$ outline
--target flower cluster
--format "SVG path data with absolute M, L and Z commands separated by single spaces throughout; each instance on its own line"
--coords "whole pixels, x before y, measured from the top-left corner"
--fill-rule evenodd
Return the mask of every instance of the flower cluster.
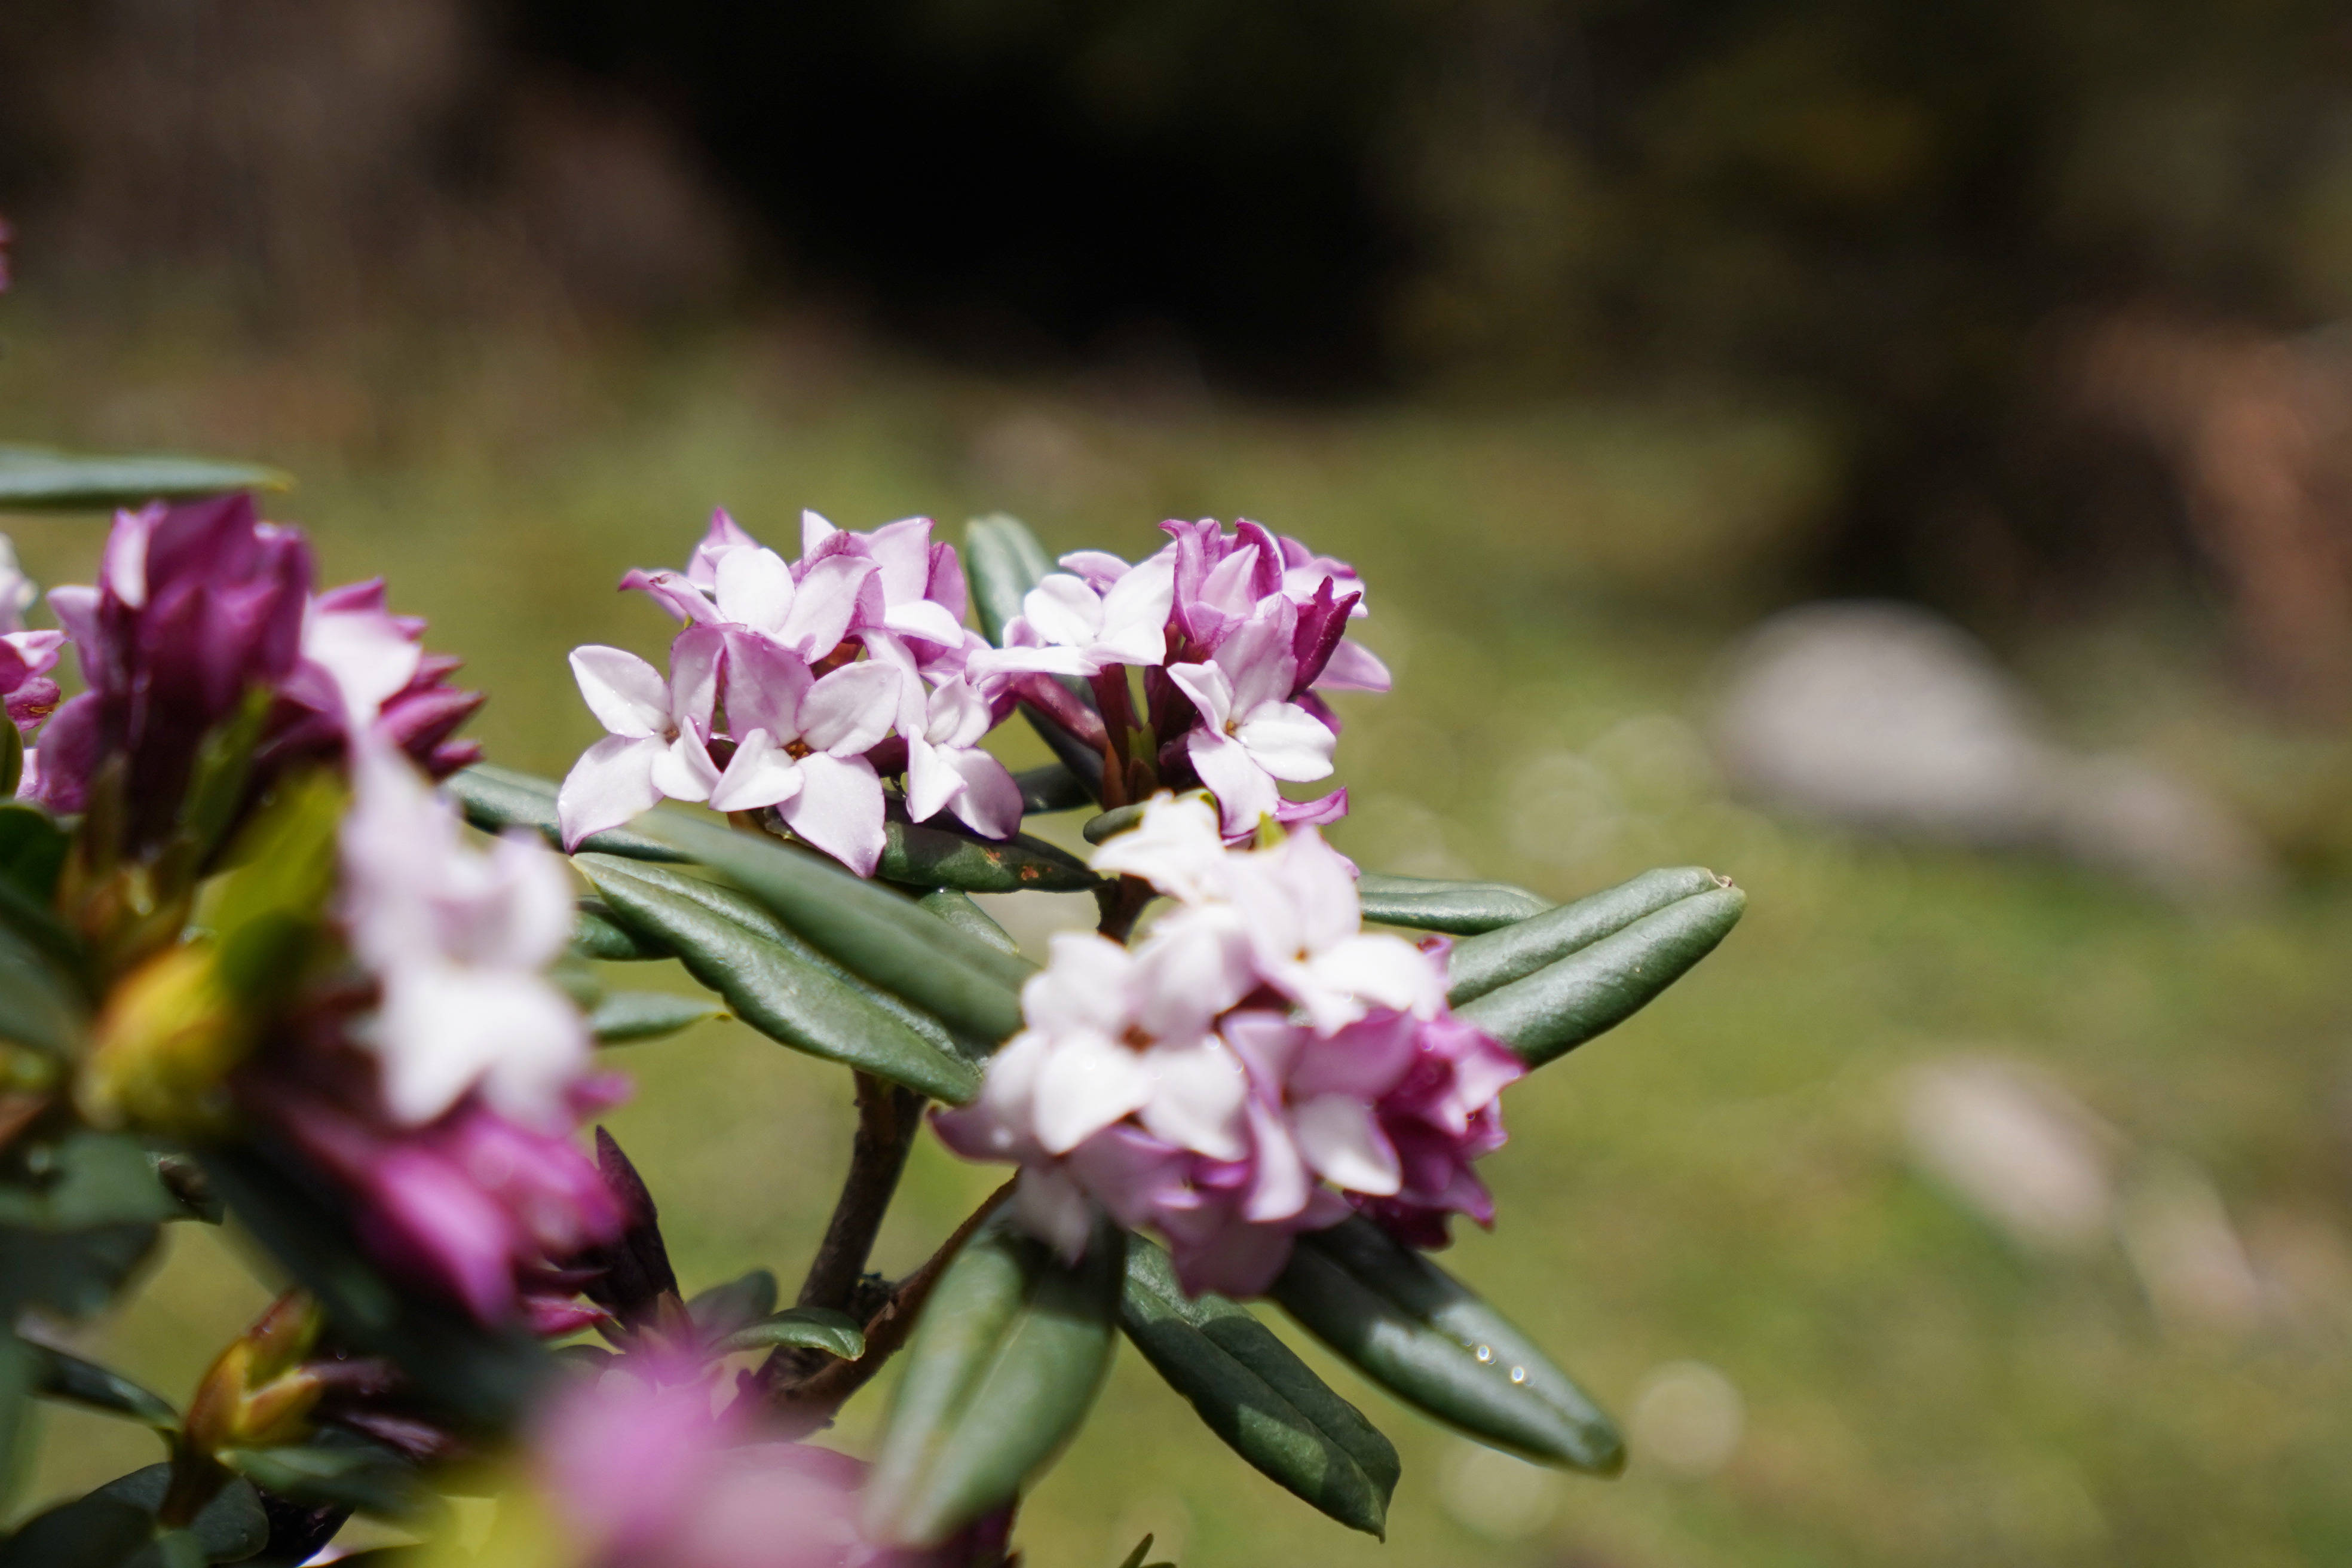
M 1230 533 L 1203 520 L 1164 524 L 1172 542 L 1135 566 L 1102 552 L 1076 552 L 1024 598 L 1022 614 L 1006 627 L 1003 647 L 973 657 L 975 679 L 1004 679 L 1026 695 L 1042 677 L 1084 677 L 1092 681 L 1110 756 L 1139 774 L 1136 790 L 1117 780 L 1121 795 L 1200 784 L 1215 795 L 1228 837 L 1245 837 L 1267 816 L 1286 824 L 1321 824 L 1345 813 L 1345 791 L 1304 804 L 1284 800 L 1278 785 L 1328 778 L 1340 723 L 1318 693 L 1339 689 L 1385 691 L 1391 678 L 1376 655 L 1344 637 L 1349 620 L 1366 616 L 1363 586 L 1350 567 L 1244 520 Z M 1143 669 L 1145 713 L 1134 715 L 1124 671 Z M 1125 744 L 1129 731 L 1142 734 L 1141 747 Z
M 1256 1295 L 1281 1271 L 1296 1232 L 1329 1226 L 1359 1208 L 1417 1246 L 1443 1245 L 1451 1213 L 1490 1223 L 1493 1206 L 1471 1163 L 1504 1142 L 1496 1097 L 1525 1070 L 1506 1048 L 1447 1011 L 1443 951 L 1363 931 L 1352 866 L 1307 826 L 1267 850 L 1229 849 L 1215 812 L 1202 798 L 1160 796 L 1146 807 L 1140 826 L 1096 852 L 1095 869 L 1139 877 L 1178 901 L 1132 950 L 1094 934 L 1056 936 L 1050 964 L 1023 990 L 1024 1029 L 992 1060 L 979 1100 L 935 1119 L 949 1145 L 967 1157 L 1020 1163 L 1017 1212 L 1028 1226 L 1070 1254 L 1082 1249 L 1097 1204 L 1129 1228 L 1150 1224 L 1168 1238 L 1185 1287 Z
M 870 874 L 884 844 L 884 773 L 904 773 L 906 811 L 918 821 L 947 812 L 986 837 L 1008 837 L 1020 825 L 1021 799 L 1008 772 L 976 743 L 1010 710 L 1011 697 L 984 698 L 965 680 L 967 660 L 985 644 L 963 626 L 967 591 L 953 547 L 931 542 L 929 519 L 908 519 L 863 534 L 836 529 L 814 512 L 803 513 L 802 558 L 788 563 L 719 511 L 684 573 L 631 571 L 622 586 L 647 593 L 686 625 L 673 644 L 667 678 L 632 654 L 594 645 L 575 650 L 572 665 L 587 704 L 610 733 L 585 752 L 564 783 L 558 806 L 569 847 L 667 798 L 707 803 L 725 812 L 772 809 L 794 834 L 863 874 Z
M 341 826 L 337 917 L 352 953 L 370 980 L 370 1009 L 328 1008 L 243 1079 L 246 1100 L 350 1192 L 370 1248 L 388 1266 L 434 1285 L 488 1322 L 522 1313 L 540 1332 L 571 1331 L 598 1314 L 570 1303 L 578 1284 L 554 1265 L 617 1234 L 624 1215 L 595 1166 L 572 1139 L 582 1119 L 618 1098 L 616 1081 L 590 1076 L 590 1039 L 578 1010 L 543 973 L 567 942 L 572 922 L 571 890 L 560 860 L 534 837 L 511 833 L 483 853 L 464 843 L 456 814 L 394 751 L 370 741 L 355 758 L 352 806 Z
M 247 494 L 120 513 L 108 540 L 98 585 L 57 587 L 47 598 L 80 662 L 88 689 L 59 707 L 40 733 L 33 797 L 61 814 L 84 810 L 100 766 L 118 756 L 137 784 L 128 816 L 131 848 L 154 845 L 171 826 L 202 742 L 259 688 L 273 700 L 255 757 L 256 790 L 299 761 L 337 761 L 358 736 L 373 736 L 404 751 L 439 776 L 474 759 L 477 749 L 448 738 L 482 699 L 446 685 L 457 661 L 421 653 L 422 624 L 384 612 L 381 584 L 362 584 L 311 597 L 315 563 L 300 532 L 261 521 Z

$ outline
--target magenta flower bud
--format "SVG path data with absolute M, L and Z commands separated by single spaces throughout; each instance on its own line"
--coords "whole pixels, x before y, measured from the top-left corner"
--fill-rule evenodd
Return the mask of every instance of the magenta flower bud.
M 257 521 L 251 498 L 243 494 L 185 505 L 120 513 L 106 550 L 98 587 L 56 588 L 49 600 L 75 646 L 89 689 L 59 708 L 43 735 L 39 788 L 42 804 L 63 814 L 83 809 L 95 769 L 110 756 L 125 756 L 132 786 L 129 810 L 132 845 L 152 845 L 168 830 L 184 792 L 195 750 L 207 731 L 233 712 L 251 686 L 277 689 L 296 670 L 313 569 L 310 550 L 299 533 Z

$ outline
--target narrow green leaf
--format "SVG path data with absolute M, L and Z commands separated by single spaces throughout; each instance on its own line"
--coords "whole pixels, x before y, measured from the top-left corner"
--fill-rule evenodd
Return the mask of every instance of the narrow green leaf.
M 1212 1292 L 1187 1300 L 1164 1250 L 1141 1237 L 1130 1237 L 1120 1310 L 1123 1329 L 1145 1357 L 1213 1432 L 1258 1470 L 1318 1510 L 1352 1529 L 1384 1538 L 1385 1510 L 1401 1471 L 1394 1447 L 1355 1407 L 1339 1397 L 1246 1309 Z
M 1458 1009 L 1458 1015 L 1493 1034 L 1531 1066 L 1540 1066 L 1615 1026 L 1650 1002 L 1717 946 L 1742 916 L 1746 893 L 1734 886 L 1721 888 L 1678 900 L 1534 973 L 1487 993 Z
M 266 1546 L 270 1530 L 259 1499 L 249 1482 L 233 1479 L 220 1489 L 186 1528 L 209 1561 L 225 1563 L 253 1555 Z M 172 1465 L 159 1462 L 114 1479 L 90 1494 L 133 1506 L 151 1517 L 161 1509 L 169 1487 Z
M 973 893 L 1003 893 L 1024 890 L 1073 891 L 1091 889 L 1099 880 L 1082 861 L 1050 843 L 1023 834 L 1003 841 L 988 840 L 941 826 L 886 822 L 886 846 L 876 872 L 879 879 L 919 888 L 950 888 Z
M 1494 1309 L 1422 1255 L 1397 1243 L 1370 1221 L 1358 1216 L 1329 1229 L 1303 1235 L 1270 1294 L 1303 1326 L 1391 1394 L 1476 1438 L 1539 1461 L 1612 1475 L 1623 1464 L 1623 1444 L 1612 1424 L 1583 1391 Z
M 635 930 L 675 950 L 693 977 L 718 993 L 744 1022 L 793 1048 L 877 1074 L 950 1103 L 965 1103 L 978 1091 L 979 1073 L 971 1064 L 923 1038 L 856 989 L 793 952 L 644 874 L 649 868 L 605 855 L 584 855 L 574 861 L 621 920 Z M 912 918 L 940 923 L 908 905 Z
M 706 1338 L 722 1336 L 774 1312 L 779 1290 L 774 1274 L 760 1268 L 733 1279 L 698 1293 L 688 1303 L 688 1312 L 698 1331 Z
M 109 1306 L 116 1293 L 149 1258 L 161 1231 L 153 1223 L 124 1223 L 62 1232 L 0 1224 L 0 1322 L 9 1321 L 26 1307 L 38 1307 L 68 1322 L 89 1318 Z
M 577 900 L 574 929 L 570 947 L 572 953 L 586 959 L 611 962 L 646 962 L 673 956 L 668 951 L 633 933 L 614 919 L 610 910 L 596 899 L 585 898 Z
M 558 786 L 551 782 L 492 764 L 477 763 L 444 780 L 440 787 L 457 802 L 467 823 L 492 834 L 518 826 L 537 831 L 552 846 L 562 847 L 556 805 Z M 677 847 L 625 826 L 593 835 L 583 843 L 581 849 L 637 859 L 674 862 L 693 858 Z
M 311 1506 L 336 1506 L 389 1520 L 413 1520 L 436 1511 L 436 1501 L 414 1467 L 389 1450 L 370 1444 L 331 1445 L 321 1442 L 267 1448 L 229 1448 L 219 1452 L 220 1461 L 269 1493 Z
M 918 899 L 919 905 L 962 932 L 974 937 L 1005 953 L 1017 956 L 1020 949 L 1013 938 L 976 903 L 969 894 L 958 889 L 943 888 L 929 890 Z
M 715 823 L 657 811 L 640 817 L 636 825 L 684 850 L 750 894 L 800 937 L 859 978 L 933 1015 L 951 1028 L 990 1042 L 1002 1042 L 1021 1027 L 1018 990 L 1034 967 L 960 931 L 883 886 L 856 878 L 828 859 L 763 836 L 737 832 Z
M 1449 956 L 1449 1001 L 1456 1007 L 1542 968 L 1679 900 L 1729 886 L 1728 881 L 1702 868 L 1691 867 L 1650 870 L 1623 883 L 1514 923 L 1454 942 Z
M 180 1416 L 167 1401 L 119 1373 L 56 1348 L 25 1342 L 36 1369 L 37 1392 L 45 1397 L 135 1420 L 166 1433 L 177 1430 Z
M 0 879 L 13 885 L 35 904 L 46 910 L 52 906 L 57 883 L 72 842 L 66 828 L 30 801 L 0 800 Z
M 25 748 L 22 735 L 12 720 L 0 727 L 9 732 L 0 735 L 0 798 L 13 798 L 22 778 Z
M 1014 773 L 1014 782 L 1021 793 L 1024 814 L 1036 815 L 1094 807 L 1096 798 L 1081 777 L 1062 763 L 1056 762 Z
M 23 1151 L 19 1158 L 37 1161 L 46 1173 L 37 1184 L 0 1185 L 0 1223 L 54 1232 L 79 1231 L 110 1225 L 149 1223 L 184 1216 L 184 1205 L 163 1184 L 147 1151 L 131 1135 L 80 1129 Z
M 820 1349 L 844 1360 L 855 1360 L 865 1354 L 865 1338 L 860 1325 L 846 1314 L 821 1308 L 796 1308 L 760 1319 L 729 1333 L 714 1348 L 729 1353 L 785 1346 Z
M 1006 514 L 999 513 L 971 520 L 966 527 L 964 561 L 971 584 L 973 607 L 982 632 L 992 645 L 1002 647 L 1004 626 L 1022 613 L 1022 600 L 1055 565 L 1026 525 Z
M 727 1010 L 705 999 L 670 993 L 633 991 L 606 994 L 587 1015 L 591 1034 L 602 1044 L 625 1044 L 666 1037 L 699 1023 L 729 1017 Z
M 0 446 L 0 510 L 102 510 L 142 505 L 152 500 L 194 499 L 237 490 L 281 491 L 291 488 L 292 479 L 280 470 L 258 465 L 165 455 L 80 455 L 27 446 Z
M 1089 819 L 1082 826 L 1081 834 L 1087 843 L 1097 845 L 1140 825 L 1145 810 L 1145 803 L 1138 803 L 1104 812 Z
M 1535 916 L 1552 907 L 1549 901 L 1525 889 L 1503 883 L 1435 880 L 1367 872 L 1358 879 L 1364 919 L 1381 923 L 1465 935 L 1478 934 Z
M 942 1052 L 974 1063 L 983 1061 L 997 1043 L 955 1033 L 938 1019 L 896 994 L 867 984 L 807 942 L 764 907 L 736 888 L 663 866 L 638 861 L 616 865 L 614 869 L 740 926 L 845 984 Z
M 18 1462 L 31 1422 L 35 1375 L 34 1350 L 11 1332 L 0 1328 L 0 1517 L 9 1517 L 12 1488 L 23 1471 Z
M 60 1060 L 73 1055 L 86 1026 L 87 1016 L 73 983 L 50 956 L 42 952 L 11 922 L 0 923 L 0 1042 L 16 1043 Z
M 149 1511 L 116 1498 L 93 1494 L 50 1509 L 30 1519 L 0 1545 L 0 1568 L 121 1568 L 152 1542 L 154 1522 Z
M 912 1546 L 935 1546 L 971 1521 L 1012 1500 L 1024 1482 L 1041 1471 L 1082 1422 L 1108 1371 L 1123 1275 L 1124 1235 L 1101 1226 L 1078 1266 L 1066 1267 L 1048 1247 L 998 1219 L 982 1227 L 948 1267 L 916 1329 L 866 1491 L 866 1530 L 877 1541 Z

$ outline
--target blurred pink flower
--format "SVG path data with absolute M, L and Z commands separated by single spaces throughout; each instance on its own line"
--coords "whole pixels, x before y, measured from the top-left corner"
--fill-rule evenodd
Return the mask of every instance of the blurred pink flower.
M 542 843 L 518 829 L 483 853 L 466 843 L 455 807 L 430 790 L 399 753 L 369 744 L 356 759 L 353 804 L 341 828 L 341 883 L 339 910 L 354 954 L 379 984 L 381 1008 L 356 1037 L 379 1061 L 383 1102 L 396 1123 L 415 1126 L 440 1117 L 471 1090 L 501 1115 L 537 1127 L 565 1125 L 570 1091 L 588 1068 L 590 1043 L 578 1010 L 543 973 L 569 939 L 572 920 L 571 888 L 562 863 Z

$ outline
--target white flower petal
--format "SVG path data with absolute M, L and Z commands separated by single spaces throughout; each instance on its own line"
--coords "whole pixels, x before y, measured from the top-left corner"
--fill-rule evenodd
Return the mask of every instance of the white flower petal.
M 1395 1149 L 1378 1126 L 1370 1106 L 1344 1094 L 1318 1096 L 1294 1109 L 1293 1121 L 1299 1148 L 1310 1168 L 1340 1189 L 1379 1196 L 1393 1195 L 1401 1187 L 1401 1169 Z
M 1274 778 L 1290 782 L 1307 782 L 1329 776 L 1337 736 L 1304 708 L 1286 702 L 1262 706 L 1234 728 L 1234 737 L 1249 753 L 1254 762 Z
M 670 693 L 660 673 L 643 658 L 621 649 L 589 644 L 572 650 L 569 661 L 586 705 L 610 733 L 633 739 L 667 733 Z
M 800 760 L 803 787 L 781 810 L 791 831 L 861 876 L 871 876 L 885 843 L 883 790 L 871 764 L 862 757 L 840 758 L 819 752 Z
M 1033 1095 L 1038 1142 L 1050 1153 L 1063 1154 L 1088 1137 L 1141 1108 L 1152 1097 L 1152 1076 L 1136 1051 L 1115 1040 L 1090 1033 L 1058 1037 L 1050 1064 L 1037 1080 Z
M 610 734 L 583 752 L 560 787 L 557 801 L 559 821 L 567 850 L 576 849 L 583 839 L 610 827 L 620 826 L 657 803 L 662 795 L 653 783 L 654 763 L 667 752 L 667 744 L 658 737 L 633 738 Z
M 1243 1114 L 1248 1090 L 1247 1078 L 1231 1052 L 1213 1036 L 1186 1044 L 1160 1043 L 1145 1052 L 1142 1058 L 1153 1079 L 1152 1093 L 1139 1116 L 1147 1131 L 1166 1141 L 1213 1159 L 1233 1160 L 1246 1154 Z
M 715 566 L 716 601 L 719 613 L 726 620 L 774 637 L 780 633 L 794 605 L 797 591 L 788 564 L 772 550 L 740 547 L 721 552 Z
M 728 768 L 710 793 L 710 804 L 716 811 L 735 812 L 781 805 L 799 793 L 803 784 L 799 763 L 781 749 L 766 730 L 754 730 L 740 742 Z
M 1077 577 L 1059 573 L 1048 574 L 1024 597 L 1023 616 L 1046 643 L 1082 647 L 1092 643 L 1103 626 L 1103 604 L 1095 592 Z

